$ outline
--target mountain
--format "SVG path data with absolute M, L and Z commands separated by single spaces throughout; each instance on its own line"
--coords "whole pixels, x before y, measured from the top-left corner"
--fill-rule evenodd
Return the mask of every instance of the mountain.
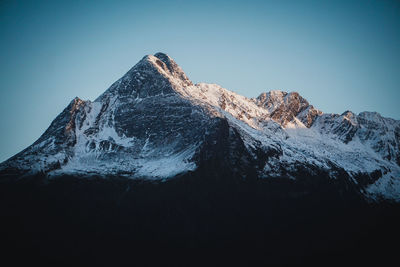
M 296 92 L 270 91 L 250 99 L 213 84 L 193 84 L 178 65 L 167 54 L 157 53 L 145 57 L 93 102 L 76 98 L 59 114 L 39 139 L 26 149 L 0 164 L 1 255 L 4 262 L 12 262 L 15 267 L 35 264 L 57 266 L 199 266 L 318 265 L 365 265 L 373 263 L 383 266 L 397 260 L 397 243 L 400 238 L 400 141 L 400 122 L 372 112 L 333 114 L 324 114 Z
M 172 58 L 162 53 L 145 57 L 94 101 L 74 99 L 35 143 L 0 165 L 1 173 L 18 173 L 27 176 L 42 172 L 50 179 L 65 175 L 94 176 L 115 176 L 140 179 L 163 180 L 197 170 L 218 158 L 223 160 L 223 165 L 245 180 L 248 175 L 263 179 L 279 178 L 283 177 L 296 180 L 299 174 L 313 176 L 323 175 L 335 179 L 341 177 L 367 199 L 377 201 L 381 199 L 400 201 L 400 122 L 372 112 L 363 112 L 357 115 L 348 110 L 342 114 L 326 114 L 316 108 L 296 92 L 271 91 L 250 99 L 213 84 L 193 84 Z

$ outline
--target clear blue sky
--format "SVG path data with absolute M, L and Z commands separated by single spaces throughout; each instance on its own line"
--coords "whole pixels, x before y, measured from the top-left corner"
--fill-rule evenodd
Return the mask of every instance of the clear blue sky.
M 254 97 L 265 91 L 276 89 L 299 92 L 315 106 L 325 112 L 341 113 L 347 109 L 358 113 L 365 110 L 376 111 L 385 116 L 400 119 L 400 1 L 223 1 L 71 1 L 21 1 L 1 0 L 0 5 L 0 124 L 1 128 L 0 149 L 0 161 L 10 157 L 35 141 L 74 97 L 93 100 L 145 55 L 162 51 L 173 57 L 193 81 L 215 83 L 249 97 Z

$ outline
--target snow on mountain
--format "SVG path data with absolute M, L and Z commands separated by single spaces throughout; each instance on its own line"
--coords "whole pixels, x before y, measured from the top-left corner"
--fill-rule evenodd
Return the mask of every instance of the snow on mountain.
M 309 105 L 308 101 L 302 97 L 296 92 L 289 93 L 280 91 L 271 91 L 266 93 L 262 93 L 257 99 L 257 104 L 263 107 L 268 110 L 271 115 L 271 118 L 276 121 L 283 126 L 287 126 L 287 124 L 291 123 L 295 123 L 299 120 L 307 127 L 311 126 L 317 116 L 322 114 L 322 112 L 316 109 L 311 105 Z
M 213 84 L 193 84 L 178 65 L 166 54 L 158 53 L 145 57 L 93 102 L 75 98 L 35 143 L 0 165 L 1 171 L 16 171 L 28 173 L 43 172 L 52 177 L 67 174 L 92 175 L 115 175 L 133 178 L 163 179 L 197 169 L 203 158 L 210 154 L 213 146 L 217 147 L 217 135 L 226 120 L 229 129 L 227 138 L 231 148 L 223 152 L 227 159 L 240 159 L 240 164 L 254 165 L 259 177 L 289 177 L 295 179 L 298 171 L 308 171 L 311 175 L 318 170 L 324 170 L 334 179 L 342 169 L 354 183 L 359 185 L 362 193 L 371 199 L 386 198 L 400 201 L 400 121 L 382 117 L 378 113 L 364 112 L 357 115 L 349 111 L 342 114 L 325 114 L 312 106 L 296 92 L 271 91 L 250 99 Z M 367 182 L 359 177 L 368 177 Z M 239 161 L 231 161 L 233 166 Z

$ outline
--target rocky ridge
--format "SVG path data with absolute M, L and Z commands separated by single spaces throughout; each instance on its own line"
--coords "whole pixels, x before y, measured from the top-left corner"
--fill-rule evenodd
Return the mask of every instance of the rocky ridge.
M 366 197 L 373 200 L 384 198 L 400 201 L 400 122 L 372 112 L 363 112 L 357 115 L 349 111 L 340 114 L 326 114 L 311 105 L 296 92 L 271 91 L 250 99 L 213 84 L 193 84 L 176 62 L 164 53 L 156 53 L 145 57 L 93 102 L 75 98 L 53 122 L 45 132 L 35 143 L 0 165 L 0 170 L 4 173 L 19 172 L 29 176 L 40 171 L 50 178 L 68 174 L 84 176 L 97 175 L 107 176 L 111 175 L 145 179 L 167 179 L 183 173 L 192 172 L 218 158 L 244 180 L 249 174 L 262 179 L 285 177 L 296 180 L 299 173 L 318 176 L 321 172 L 333 179 L 344 176 Z

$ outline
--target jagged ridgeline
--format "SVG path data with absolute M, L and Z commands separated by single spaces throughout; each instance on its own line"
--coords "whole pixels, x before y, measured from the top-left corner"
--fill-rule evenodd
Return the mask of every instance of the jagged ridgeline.
M 295 180 L 301 176 L 325 176 L 334 180 L 339 177 L 368 199 L 385 199 L 400 200 L 400 122 L 372 112 L 363 112 L 357 115 L 349 111 L 340 114 L 326 114 L 311 105 L 296 92 L 271 91 L 250 99 L 213 84 L 193 84 L 173 59 L 162 53 L 145 57 L 93 102 L 75 98 L 33 145 L 1 164 L 2 173 L 15 173 L 28 176 L 41 173 L 50 179 L 65 175 L 126 177 L 132 179 L 166 180 L 186 173 L 199 171 L 216 164 L 216 160 L 234 175 L 246 179 L 288 178 Z
M 178 65 L 167 54 L 158 53 L 145 57 L 94 101 L 74 99 L 35 143 L 0 165 L 1 260 L 23 265 L 37 263 L 55 266 L 215 266 L 261 266 L 307 263 L 345 265 L 375 264 L 380 267 L 397 258 L 397 246 L 391 244 L 399 241 L 400 209 L 400 122 L 372 112 L 333 114 L 324 114 L 296 92 L 269 91 L 255 98 L 247 98 L 214 84 L 193 84 Z

